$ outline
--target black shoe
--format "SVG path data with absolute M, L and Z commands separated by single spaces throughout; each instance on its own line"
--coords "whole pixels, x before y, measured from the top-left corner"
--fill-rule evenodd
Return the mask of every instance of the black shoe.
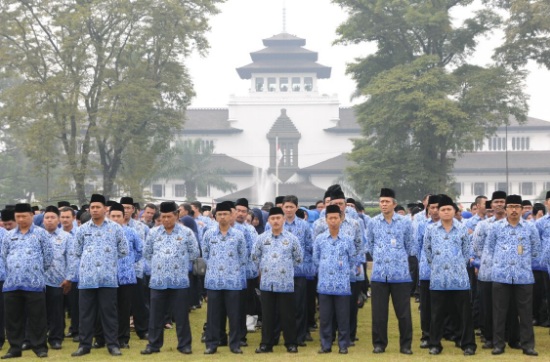
M 203 332 L 201 336 L 201 343 L 205 343 L 206 341 L 206 334 Z
M 64 337 L 66 338 L 70 338 L 74 337 L 74 334 L 71 332 L 69 332 L 65 334 Z
M 143 350 L 139 352 L 141 353 L 139 354 L 146 355 L 150 355 L 154 353 L 158 353 L 160 352 L 159 350 L 155 350 L 148 346 Z
M 356 345 L 355 342 L 353 342 L 353 341 L 349 343 L 349 347 L 354 347 Z
M 240 341 L 240 347 L 247 347 L 248 345 L 249 344 L 245 341 Z
M 509 344 L 511 343 L 508 344 L 510 348 L 520 350 L 518 349 L 522 349 L 521 346 L 522 345 L 518 342 L 519 343 L 513 343 Z
M 235 354 L 243 354 L 243 351 L 239 348 L 234 348 L 236 349 L 231 349 L 230 351 Z
M 287 352 L 290 353 L 297 353 L 298 351 L 298 349 L 296 345 L 289 345 L 287 348 Z
M 217 350 L 216 348 L 207 348 L 204 352 L 204 354 L 208 355 L 213 354 L 214 354 L 218 351 Z
M 75 343 L 79 343 L 80 341 L 78 336 L 74 336 L 73 338 L 72 336 L 72 341 Z
M 530 356 L 538 356 L 538 352 L 536 351 L 532 348 L 528 349 L 523 350 L 523 354 Z
M 9 352 L 4 355 L 5 356 L 0 357 L 2 359 L 4 359 L 17 358 L 22 356 L 22 354 L 20 351 L 19 353 L 13 352 Z
M 138 336 L 140 340 L 148 340 L 148 333 L 143 333 L 145 334 L 141 335 Z
M 305 347 L 308 345 L 304 342 L 298 342 L 297 345 L 301 347 Z
M 433 347 L 429 349 L 429 354 L 432 355 L 439 355 L 441 353 L 441 349 L 440 349 L 436 347 Z
M 72 357 L 76 357 L 83 356 L 90 353 L 90 350 L 82 347 L 79 347 L 76 351 L 71 354 Z
M 119 342 L 120 349 L 129 349 L 130 347 L 128 343 L 124 342 Z
M 400 351 L 401 354 L 412 355 L 413 353 L 411 349 L 409 348 L 401 348 Z
M 23 351 L 30 350 L 31 348 L 30 344 L 26 342 L 24 342 L 21 347 L 22 352 Z
M 491 353 L 493 354 L 491 355 L 499 355 L 504 353 L 504 348 L 496 347 L 494 347 Z
M 465 357 L 466 356 L 471 356 L 475 355 L 475 351 L 474 349 L 469 347 L 470 348 L 466 348 L 463 353 Z
M 318 352 L 318 354 L 323 354 L 330 353 L 333 351 L 329 348 L 330 349 L 325 349 L 321 348 Z
M 339 354 L 348 354 L 348 348 L 344 347 L 345 348 L 340 348 L 339 350 Z
M 305 341 L 312 342 L 313 340 L 313 339 L 310 333 L 309 332 L 306 334 Z
M 61 343 L 57 342 L 54 342 L 50 344 L 51 349 L 58 350 L 62 349 L 62 347 Z
M 109 349 L 109 352 L 111 356 L 121 356 L 122 354 L 119 347 L 113 347 Z
M 39 351 L 41 352 L 36 352 L 36 356 L 39 358 L 47 358 L 48 356 L 48 355 L 47 351 Z
M 265 345 L 260 345 L 255 351 L 255 353 L 269 353 L 273 352 L 273 348 Z
M 420 346 L 421 349 L 425 349 L 429 348 L 429 342 L 426 340 L 422 340 Z
M 224 346 L 228 346 L 228 343 L 226 339 L 225 341 L 221 341 L 219 344 L 219 346 L 224 347 Z
M 384 353 L 385 351 L 385 349 L 379 346 L 376 346 L 375 348 L 374 346 L 373 353 L 377 354 Z
M 491 341 L 487 341 L 482 345 L 482 349 L 493 349 L 494 347 L 493 343 Z
M 93 343 L 92 348 L 96 349 L 100 349 L 105 347 L 105 343 L 101 343 L 96 341 L 96 342 Z
M 185 347 L 184 347 L 180 350 L 179 351 L 180 353 L 188 355 L 193 353 L 192 352 L 191 346 L 187 346 Z

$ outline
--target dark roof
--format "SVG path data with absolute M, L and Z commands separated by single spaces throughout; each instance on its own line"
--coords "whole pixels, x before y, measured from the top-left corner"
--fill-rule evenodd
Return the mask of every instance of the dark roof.
M 274 46 L 296 46 L 300 47 L 306 45 L 306 40 L 285 32 L 286 33 L 281 33 L 273 36 L 269 38 L 263 39 L 263 43 L 265 47 Z
M 233 175 L 252 175 L 254 171 L 254 166 L 253 166 L 224 154 L 212 154 L 212 160 L 209 164 L 209 168 L 216 169 L 223 169 L 227 173 Z
M 271 128 L 267 135 L 267 138 L 270 139 L 277 137 L 282 138 L 288 138 L 297 139 L 301 138 L 301 135 L 296 127 L 289 117 L 288 117 L 286 113 L 286 109 L 281 109 L 281 115 L 277 119 Z
M 325 129 L 326 132 L 339 133 L 360 133 L 361 129 L 357 121 L 354 107 L 343 107 L 339 109 L 339 118 L 340 119 L 336 120 L 336 125 L 333 127 Z
M 237 71 L 241 79 L 251 79 L 252 73 L 316 73 L 318 79 L 326 79 L 330 78 L 331 68 L 323 65 L 318 64 L 312 61 L 296 59 L 275 59 L 271 60 L 265 60 L 248 64 L 248 65 L 238 68 Z
M 342 154 L 337 156 L 308 167 L 300 169 L 298 173 L 305 174 L 342 174 L 345 169 L 351 166 L 355 163 L 347 158 L 348 154 Z
M 503 174 L 506 172 L 506 152 L 478 152 L 474 153 L 467 153 L 456 160 L 454 167 L 453 174 L 468 174 L 472 173 L 477 175 L 498 173 Z M 508 151 L 508 173 L 550 173 L 550 151 Z
M 518 130 L 522 129 L 527 130 L 527 129 L 532 130 L 550 130 L 550 122 L 535 118 L 531 117 L 528 117 L 526 122 L 520 125 L 515 118 L 511 117 L 510 119 L 510 123 L 508 127 L 509 130 Z M 498 130 L 501 131 L 505 130 L 505 126 L 501 126 Z
M 279 195 L 297 195 L 300 204 L 304 204 L 313 203 L 318 200 L 321 199 L 325 192 L 326 191 L 308 182 L 299 182 L 297 183 L 284 183 L 279 185 Z M 234 201 L 239 198 L 248 198 L 249 204 L 258 205 L 262 205 L 267 201 L 274 202 L 274 196 L 272 200 L 258 200 L 258 192 L 257 185 L 252 186 L 224 196 L 215 200 L 218 202 L 228 200 Z M 268 194 L 275 195 L 275 186 L 273 183 L 271 190 Z
M 182 134 L 188 134 L 207 133 L 211 134 L 222 133 L 239 133 L 243 130 L 233 128 L 228 120 L 228 108 L 204 108 L 198 109 L 186 109 L 186 118 Z

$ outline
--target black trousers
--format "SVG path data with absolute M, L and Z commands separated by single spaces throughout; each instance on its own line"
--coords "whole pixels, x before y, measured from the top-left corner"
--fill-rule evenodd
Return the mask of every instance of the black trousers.
M 189 272 L 188 275 L 190 285 L 189 290 L 189 305 L 192 306 L 196 306 L 200 305 L 200 301 L 199 284 L 198 276 L 195 275 L 191 272 Z
M 419 262 L 417 257 L 415 256 L 409 256 L 408 259 L 409 270 L 411 277 L 413 281 L 411 285 L 410 295 L 413 296 L 418 296 L 418 292 L 419 293 L 417 288 L 419 280 Z
M 457 311 L 461 321 L 461 328 L 460 345 L 462 349 L 471 348 L 476 349 L 475 336 L 470 300 L 470 290 L 450 290 L 446 291 L 430 290 L 431 302 L 431 310 L 430 339 L 429 346 L 442 350 L 441 340 L 444 334 L 445 322 L 446 317 L 450 314 L 455 314 L 452 312 Z
M 164 339 L 164 327 L 166 320 L 166 314 L 170 309 L 176 323 L 176 331 L 178 342 L 177 349 L 180 351 L 187 347 L 191 347 L 192 340 L 189 322 L 188 288 L 183 289 L 170 289 L 160 290 L 150 289 L 151 296 L 150 305 L 149 343 L 148 347 L 155 351 L 159 351 L 163 345 Z
M 95 333 L 96 318 L 100 318 L 105 341 L 108 348 L 119 347 L 118 340 L 117 290 L 117 288 L 96 288 L 94 289 L 80 289 L 79 294 L 79 309 L 80 315 L 79 330 L 80 348 L 91 349 L 93 337 Z
M 246 315 L 246 305 L 247 289 L 240 290 L 238 301 L 239 308 L 238 312 L 238 316 L 239 326 L 238 325 L 239 340 L 246 342 L 247 338 Z M 228 313 L 230 312 L 225 312 Z
M 247 287 L 245 303 L 246 304 L 245 311 L 245 315 L 257 315 L 261 314 L 261 306 L 258 295 L 257 296 L 256 290 L 259 286 L 259 281 L 257 277 L 252 279 L 247 279 Z
M 509 309 L 511 308 L 512 300 L 515 301 L 516 306 L 519 317 L 519 326 L 521 346 L 524 350 L 534 348 L 535 343 L 534 336 L 534 331 L 532 323 L 532 308 L 533 284 L 506 284 L 493 282 L 493 342 L 495 347 L 504 348 L 506 339 L 506 322 Z
M 221 342 L 221 337 L 223 333 L 221 328 L 225 329 L 226 319 L 226 314 L 229 321 L 229 337 L 228 344 L 231 349 L 236 349 L 240 347 L 240 342 L 242 334 L 240 330 L 241 326 L 240 309 L 241 309 L 240 302 L 242 298 L 242 290 L 207 290 L 208 303 L 207 310 L 206 345 L 207 348 L 217 349 Z
M 271 348 L 274 343 L 275 317 L 277 308 L 285 342 L 285 346 L 295 346 L 297 343 L 296 330 L 294 293 L 285 293 L 262 291 L 261 293 L 262 313 L 263 317 L 262 326 L 262 335 L 261 344 Z
M 139 338 L 144 338 L 148 331 L 149 325 L 149 302 L 146 298 L 145 289 L 149 289 L 147 285 L 145 285 L 146 281 L 141 278 L 137 278 L 137 283 L 133 291 L 131 310 L 131 313 L 133 317 L 135 331 Z
M 339 348 L 347 348 L 350 343 L 350 296 L 319 294 L 320 333 L 321 345 L 322 349 L 326 350 L 331 348 L 333 337 L 333 320 L 335 316 L 338 332 L 338 342 Z
M 548 322 L 549 318 L 549 309 L 548 299 L 549 275 L 547 271 L 542 271 L 534 270 L 533 272 L 535 280 L 535 283 L 533 287 L 533 319 L 536 320 L 539 325 L 544 322 Z
M 45 292 L 34 292 L 17 290 L 4 293 L 4 304 L 6 335 L 10 346 L 9 351 L 16 354 L 21 353 L 21 347 L 25 339 L 25 333 L 28 320 L 27 336 L 32 349 L 36 353 L 43 352 L 47 352 L 48 348 L 46 343 L 47 329 L 46 304 Z M 23 318 L 26 313 L 27 318 Z
M 317 291 L 316 292 L 317 284 L 317 279 L 315 276 L 314 278 L 306 280 L 306 290 L 307 288 L 306 304 L 308 327 L 313 327 L 316 323 L 315 316 L 317 303 L 316 305 Z
M 481 314 L 483 317 L 482 324 L 481 322 L 483 336 L 485 337 L 486 341 L 493 342 L 493 303 L 492 282 L 487 282 L 478 280 L 478 289 L 480 293 L 480 298 Z
M 64 297 L 62 288 L 56 287 L 46 286 L 46 306 L 47 314 L 48 336 L 48 341 L 50 344 L 57 343 L 62 343 L 64 339 L 65 318 L 63 301 Z
M 412 340 L 412 323 L 410 301 L 410 283 L 384 283 L 371 281 L 372 301 L 372 336 L 373 346 L 385 349 L 388 343 L 388 337 L 387 332 L 388 324 L 389 302 L 390 295 L 398 322 L 400 337 L 400 348 L 411 348 Z
M 360 282 L 350 282 L 351 291 L 352 295 L 348 298 L 349 302 L 349 337 L 351 341 L 355 341 L 357 333 L 357 327 L 358 307 L 357 303 L 359 294 L 360 292 L 361 286 Z
M 130 339 L 130 317 L 132 305 L 132 297 L 134 293 L 134 290 L 136 287 L 135 283 L 130 285 L 120 285 L 118 289 L 117 295 L 118 315 L 118 340 L 119 344 L 123 343 L 128 344 Z
M 430 285 L 430 280 L 420 280 L 418 289 L 420 302 L 419 304 L 420 314 L 421 337 L 421 341 L 429 341 L 430 335 L 431 314 L 432 312 L 431 304 Z
M 70 312 L 70 324 L 69 331 L 72 336 L 79 336 L 79 295 L 78 282 L 72 282 L 71 289 L 68 295 L 69 300 Z
M 299 343 L 305 342 L 306 337 L 308 330 L 307 303 L 307 281 L 305 277 L 294 277 L 294 288 L 295 310 L 296 332 L 296 336 L 298 344 Z

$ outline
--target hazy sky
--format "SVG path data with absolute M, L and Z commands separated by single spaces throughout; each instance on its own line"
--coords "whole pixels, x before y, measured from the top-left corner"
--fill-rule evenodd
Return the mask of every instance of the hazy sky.
M 193 79 L 197 95 L 193 100 L 191 106 L 213 108 L 226 107 L 230 95 L 244 95 L 248 93 L 249 80 L 240 80 L 235 68 L 251 63 L 250 53 L 264 48 L 261 40 L 283 32 L 283 0 L 227 0 L 226 4 L 220 5 L 221 13 L 211 19 L 212 30 L 208 37 L 211 47 L 208 55 L 204 58 L 195 56 L 187 61 Z M 373 46 L 365 43 L 351 46 L 331 45 L 336 38 L 335 31 L 338 25 L 345 21 L 347 15 L 341 8 L 327 0 L 286 0 L 286 32 L 307 40 L 305 48 L 318 52 L 320 64 L 332 67 L 331 79 L 319 81 L 320 93 L 337 94 L 343 107 L 352 104 L 351 95 L 355 89 L 355 82 L 345 74 L 346 64 L 353 61 L 355 57 L 360 57 L 373 53 Z M 550 121 L 550 111 L 548 91 L 550 80 L 550 71 L 532 64 L 528 68 L 531 72 L 526 83 L 526 91 L 529 96 L 530 116 Z M 484 66 L 490 61 L 491 48 L 498 43 L 498 34 L 494 34 L 491 39 L 485 39 L 473 61 Z

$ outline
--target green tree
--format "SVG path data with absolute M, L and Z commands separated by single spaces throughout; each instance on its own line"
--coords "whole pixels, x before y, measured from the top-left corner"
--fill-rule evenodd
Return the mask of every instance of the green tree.
M 201 139 L 194 140 L 178 141 L 169 151 L 164 153 L 159 161 L 160 169 L 158 174 L 160 178 L 185 180 L 186 200 L 195 200 L 199 191 L 205 191 L 207 187 L 211 186 L 225 192 L 236 191 L 236 185 L 225 180 L 223 176 L 228 173 L 222 167 L 218 167 L 214 162 L 214 149 L 211 147 L 205 147 Z
M 77 197 L 81 203 L 85 201 L 85 184 L 90 175 L 96 173 L 101 174 L 103 193 L 109 197 L 129 146 L 137 139 L 154 139 L 166 148 L 172 135 L 182 127 L 184 110 L 193 94 L 192 82 L 184 64 L 185 57 L 195 50 L 204 53 L 209 46 L 204 34 L 209 30 L 208 17 L 218 12 L 216 5 L 225 0 L 180 0 L 172 1 L 150 0 L 99 0 L 95 1 L 67 0 L 8 0 L 0 2 L 0 65 L 5 77 L 17 76 L 21 82 L 2 93 L 3 117 L 21 138 L 31 143 L 36 142 L 35 135 L 41 131 L 28 133 L 28 129 L 43 130 L 54 135 L 59 155 L 73 179 Z M 158 151 L 156 142 L 145 142 L 144 146 Z
M 401 200 L 414 200 L 428 192 L 440 192 L 453 193 L 451 173 L 455 157 L 474 148 L 475 143 L 481 141 L 512 116 L 521 122 L 526 119 L 527 103 L 521 88 L 525 75 L 521 72 L 510 72 L 506 68 L 497 66 L 482 67 L 468 64 L 467 59 L 476 49 L 477 39 L 499 25 L 502 19 L 488 7 L 475 12 L 460 24 L 452 19 L 451 12 L 472 3 L 468 0 L 439 1 L 367 0 L 333 0 L 349 12 L 349 18 L 338 28 L 339 42 L 344 44 L 370 42 L 378 46 L 374 54 L 356 60 L 348 66 L 348 71 L 357 83 L 357 94 L 366 96 L 367 100 L 355 109 L 364 137 L 355 141 L 350 158 L 358 164 L 348 170 L 356 190 L 368 199 L 373 198 L 381 187 L 394 187 Z

